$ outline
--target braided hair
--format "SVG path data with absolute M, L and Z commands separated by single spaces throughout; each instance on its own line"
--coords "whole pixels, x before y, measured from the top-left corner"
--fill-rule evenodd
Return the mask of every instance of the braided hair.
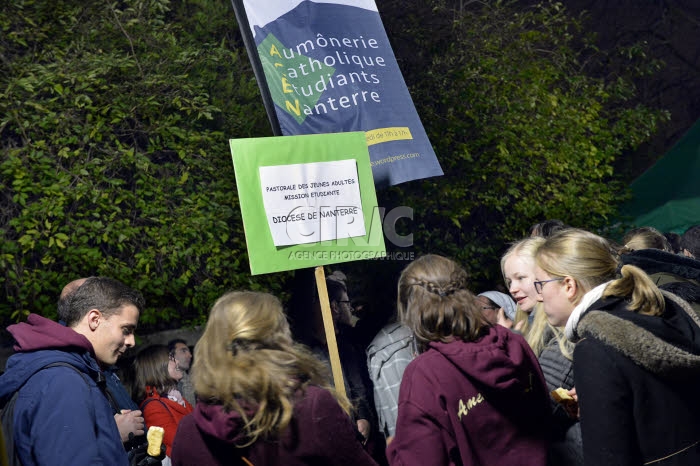
M 421 349 L 425 348 L 430 341 L 449 342 L 456 338 L 465 341 L 474 341 L 480 337 L 489 324 L 483 317 L 477 304 L 475 296 L 467 289 L 467 272 L 454 261 L 442 256 L 429 254 L 412 262 L 402 273 L 398 285 L 398 312 L 400 320 L 412 330 Z

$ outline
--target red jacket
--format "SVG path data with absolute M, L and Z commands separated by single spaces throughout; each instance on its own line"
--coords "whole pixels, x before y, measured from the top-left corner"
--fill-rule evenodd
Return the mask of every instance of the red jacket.
M 151 426 L 161 426 L 164 430 L 163 444 L 166 446 L 166 455 L 171 457 L 172 446 L 178 426 L 183 417 L 193 411 L 192 406 L 184 399 L 185 406 L 169 399 L 156 394 L 147 398 L 142 402 L 140 407 L 143 413 L 146 429 Z

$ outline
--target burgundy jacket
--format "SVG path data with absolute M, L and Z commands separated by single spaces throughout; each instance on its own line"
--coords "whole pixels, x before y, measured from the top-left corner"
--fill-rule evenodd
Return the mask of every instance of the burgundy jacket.
M 338 466 L 376 466 L 375 462 L 364 449 L 356 436 L 356 430 L 350 419 L 329 392 L 316 386 L 309 386 L 296 402 L 291 422 L 279 439 L 259 440 L 247 448 L 239 448 L 235 446 L 246 443 L 242 428 L 243 424 L 240 414 L 234 411 L 226 412 L 221 405 L 212 405 L 199 401 L 192 413 L 183 418 L 178 427 L 173 446 L 171 459 L 173 466 L 276 465 L 295 466 L 299 465 Z
M 475 342 L 454 341 L 449 343 L 431 342 L 427 350 L 410 363 L 405 370 L 400 389 L 398 415 L 395 437 L 387 449 L 390 465 L 494 465 L 546 466 L 550 409 L 549 398 L 542 373 L 536 358 L 523 338 L 499 325 L 489 328 L 487 334 Z

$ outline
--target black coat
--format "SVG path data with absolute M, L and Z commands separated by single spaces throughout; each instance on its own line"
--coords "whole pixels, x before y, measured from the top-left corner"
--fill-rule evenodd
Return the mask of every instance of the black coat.
M 686 302 L 671 294 L 664 292 L 666 307 L 664 315 L 659 317 L 643 315 L 628 311 L 625 300 L 617 298 L 602 299 L 594 303 L 583 313 L 576 330 L 581 339 L 576 345 L 574 353 L 575 384 L 579 400 L 585 465 L 640 465 L 649 463 L 660 466 L 673 465 L 700 465 L 700 325 L 698 318 Z

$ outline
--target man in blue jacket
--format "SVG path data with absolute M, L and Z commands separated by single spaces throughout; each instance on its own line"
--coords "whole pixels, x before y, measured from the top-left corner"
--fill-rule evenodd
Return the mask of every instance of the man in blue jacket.
M 27 322 L 9 326 L 8 330 L 15 339 L 15 354 L 8 359 L 6 371 L 0 378 L 0 399 L 5 400 L 19 389 L 13 417 L 15 445 L 19 458 L 24 466 L 41 465 L 73 466 L 102 465 L 129 465 L 111 408 L 104 394 L 104 369 L 114 364 L 120 355 L 135 344 L 134 333 L 144 302 L 140 293 L 115 280 L 104 277 L 90 277 L 70 296 L 68 306 L 62 317 L 65 321 L 66 327 L 36 314 L 30 314 Z M 44 368 L 51 363 L 64 363 L 74 367 L 64 365 Z
M 134 441 L 138 444 L 144 440 L 139 437 L 145 434 L 145 428 L 144 419 L 138 406 L 132 399 L 116 373 L 117 366 L 112 366 L 102 369 L 105 377 L 105 393 L 112 409 L 122 441 L 128 452 Z M 73 294 L 89 278 L 82 278 L 71 281 L 63 288 L 57 304 L 57 311 L 59 323 L 65 326 L 67 320 L 71 320 L 71 313 L 70 300 Z M 130 440 L 130 436 L 135 440 Z

